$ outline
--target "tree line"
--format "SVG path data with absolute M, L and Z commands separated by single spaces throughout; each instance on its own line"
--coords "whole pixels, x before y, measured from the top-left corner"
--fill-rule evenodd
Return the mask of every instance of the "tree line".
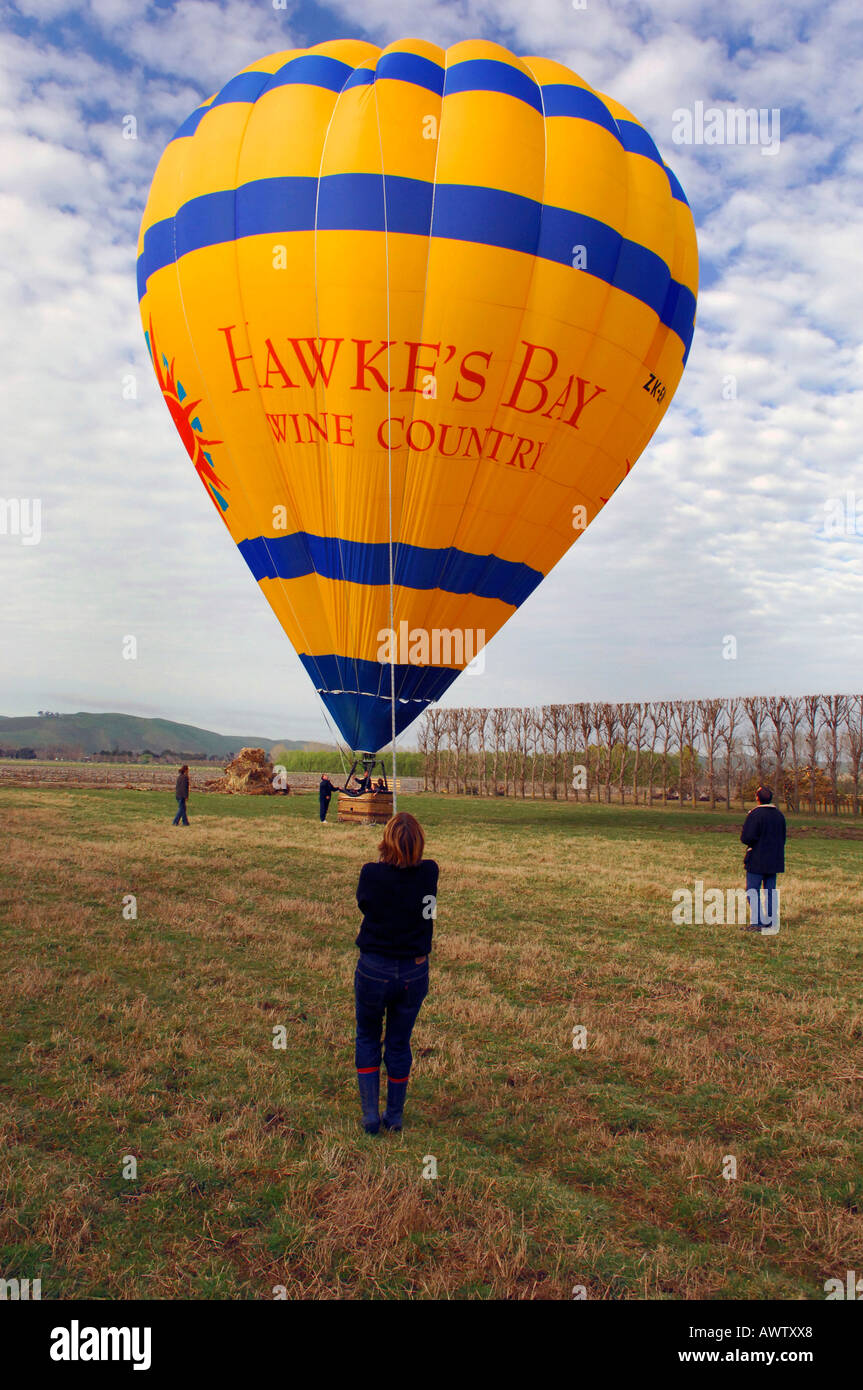
M 792 697 L 762 696 L 618 703 L 594 702 L 515 708 L 428 708 L 417 726 L 425 789 L 486 796 L 499 795 L 645 804 L 673 801 L 727 806 L 752 800 L 758 784 L 771 784 L 776 799 L 793 811 L 860 812 L 860 779 L 863 762 L 863 695 L 820 695 Z

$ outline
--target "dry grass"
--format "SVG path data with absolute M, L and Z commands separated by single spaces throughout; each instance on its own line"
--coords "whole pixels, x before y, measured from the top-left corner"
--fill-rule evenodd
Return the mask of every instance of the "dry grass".
M 415 1065 L 404 1135 L 369 1139 L 360 1132 L 352 1062 L 352 979 L 358 865 L 373 854 L 379 830 L 318 825 L 313 799 L 193 798 L 191 828 L 172 828 L 173 799 L 149 793 L 0 789 L 7 835 L 1 871 L 0 1274 L 42 1279 L 43 1297 L 257 1297 L 568 1298 L 577 1284 L 595 1298 L 821 1298 L 824 1281 L 863 1262 L 859 1123 L 862 1069 L 860 845 L 802 821 L 790 848 L 780 936 L 758 939 L 729 926 L 673 926 L 670 894 L 700 878 L 711 886 L 737 886 L 741 850 L 720 814 L 415 798 L 442 873 L 432 988 L 415 1032 Z M 587 1048 L 572 1049 L 572 1028 L 587 1027 Z M 737 1159 L 737 1180 L 722 1178 L 724 1156 Z M 137 896 L 137 918 L 122 916 L 127 894 Z M 123 1177 L 127 1154 L 137 1158 L 137 1179 Z M 284 1028 L 288 1046 L 273 1048 L 274 1028 Z

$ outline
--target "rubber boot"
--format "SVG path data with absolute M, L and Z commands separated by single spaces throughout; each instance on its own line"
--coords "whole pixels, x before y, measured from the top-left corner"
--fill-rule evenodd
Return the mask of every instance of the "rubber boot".
M 362 1118 L 364 1130 L 370 1134 L 377 1134 L 380 1129 L 379 1100 L 380 1080 L 380 1072 L 379 1067 L 369 1071 L 358 1071 L 357 1075 L 362 1111 Z
M 408 1077 L 397 1079 L 388 1078 L 387 1091 L 387 1103 L 383 1121 L 385 1129 L 399 1133 L 402 1129 L 403 1113 L 408 1083 Z

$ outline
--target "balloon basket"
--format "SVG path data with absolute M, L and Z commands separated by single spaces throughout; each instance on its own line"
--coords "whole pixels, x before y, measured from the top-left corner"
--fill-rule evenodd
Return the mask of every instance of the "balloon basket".
M 364 793 L 358 796 L 350 796 L 340 791 L 338 798 L 338 822 L 348 824 L 365 824 L 384 825 L 393 816 L 393 792 L 376 792 Z

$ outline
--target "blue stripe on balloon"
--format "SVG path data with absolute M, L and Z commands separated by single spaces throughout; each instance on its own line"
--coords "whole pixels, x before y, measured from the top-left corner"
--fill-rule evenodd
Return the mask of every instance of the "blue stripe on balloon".
M 236 238 L 254 235 L 308 230 L 314 227 L 319 183 L 315 176 L 297 177 L 290 179 L 273 178 L 256 181 L 218 196 L 225 198 L 227 205 L 226 210 L 232 221 L 236 217 Z M 235 239 L 232 230 L 225 240 Z M 211 244 L 204 241 L 198 245 Z
M 689 206 L 685 193 L 679 181 L 670 168 L 665 164 L 665 171 L 668 178 L 673 198 Z
M 143 248 L 136 264 L 138 296 L 140 300 L 146 292 L 148 276 L 157 270 L 176 261 L 173 240 L 174 218 L 167 218 L 153 224 L 145 234 Z
M 550 84 L 542 88 L 546 117 L 568 117 L 584 119 L 601 126 L 617 138 L 626 152 L 640 154 L 658 164 L 664 169 L 668 179 L 672 197 L 688 206 L 688 201 L 678 179 L 663 161 L 654 143 L 644 128 L 634 122 L 623 120 L 617 121 L 599 97 L 590 90 L 567 84 Z
M 567 84 L 549 84 L 541 88 L 546 117 L 569 117 L 587 120 L 601 126 L 620 141 L 620 135 L 616 121 L 599 96 L 587 89 Z
M 326 56 L 309 54 L 296 56 L 274 74 L 263 72 L 239 73 L 227 83 L 208 105 L 200 107 L 187 118 L 175 133 L 174 140 L 193 135 L 204 116 L 217 106 L 232 103 L 254 103 L 263 92 L 287 85 L 309 85 L 339 93 L 355 70 L 349 65 Z
M 541 115 L 543 108 L 540 87 L 531 76 L 508 64 L 486 59 L 469 59 L 454 65 L 445 71 L 444 97 L 456 94 L 472 93 L 477 91 L 492 92 L 514 97 L 528 105 Z
M 547 255 L 540 232 L 544 218 L 554 210 L 537 201 L 505 190 L 489 189 L 473 186 L 440 184 L 435 190 L 433 235 L 453 240 L 472 242 L 520 252 L 545 259 L 558 259 Z M 571 245 L 564 263 L 571 265 L 572 255 Z
M 634 153 L 644 156 L 664 168 L 662 159 L 653 141 L 645 129 L 635 122 L 624 120 L 618 120 L 617 125 L 624 148 L 629 153 Z
M 375 79 L 375 73 L 373 69 L 360 67 L 353 70 L 351 74 L 345 82 L 343 90 L 355 87 L 374 85 Z
M 256 101 L 268 79 L 269 74 L 255 73 L 241 73 L 230 79 L 211 101 L 195 110 L 179 127 L 173 138 L 177 139 L 193 135 L 204 116 L 211 110 L 221 105 L 233 103 L 246 103 L 251 104 Z
M 210 108 L 209 104 L 197 109 L 188 116 L 176 130 L 172 138 L 172 141 L 193 136 L 206 113 Z
M 303 85 L 319 87 L 338 93 L 354 70 L 350 65 L 326 55 L 314 54 L 300 54 L 291 59 L 268 80 L 268 90 L 282 86 L 293 85 Z
M 237 545 L 256 580 L 297 578 L 315 573 L 326 579 L 359 584 L 384 586 L 389 584 L 389 543 L 366 543 L 299 532 L 284 536 L 248 538 Z M 430 548 L 397 543 L 394 556 L 394 583 L 415 590 L 440 589 L 447 592 L 497 600 L 517 608 L 541 582 L 544 574 L 527 564 L 461 551 L 454 547 Z
M 429 235 L 434 189 L 432 183 L 396 176 L 386 176 L 386 207 L 384 198 L 385 182 L 378 174 L 338 174 L 321 179 L 317 210 L 317 230 L 353 231 L 386 231 L 394 233 Z M 315 225 L 313 213 L 310 228 Z
M 335 654 L 319 655 L 301 653 L 301 658 L 317 689 L 331 693 L 363 694 L 375 699 L 384 699 L 389 708 L 391 675 L 389 663 L 382 663 Z M 395 671 L 396 698 L 403 701 L 437 699 L 460 672 L 460 668 L 444 666 L 423 666 L 408 664 L 396 664 Z
M 165 219 L 148 229 L 138 267 L 139 298 L 144 296 L 148 276 L 192 251 L 246 236 L 316 230 L 371 230 L 428 236 L 434 195 L 433 236 L 512 250 L 570 266 L 575 245 L 586 247 L 586 273 L 620 289 L 649 306 L 679 336 L 687 353 L 694 329 L 695 296 L 685 287 L 672 282 L 669 268 L 659 256 L 596 219 L 501 190 L 461 185 L 438 185 L 402 177 L 367 174 L 340 174 L 322 178 L 276 178 L 256 181 L 231 190 L 201 195 L 183 206 L 174 219 Z
M 663 309 L 662 321 L 684 341 L 685 347 L 682 365 L 686 365 L 691 346 L 696 308 L 696 298 L 688 288 L 670 280 L 666 302 Z M 684 338 L 684 332 L 689 335 Z
M 444 88 L 444 68 L 425 57 L 402 52 L 383 53 L 378 61 L 376 69 L 376 80 L 398 80 L 422 87 L 440 96 Z
M 349 747 L 357 751 L 377 751 L 390 742 L 392 714 L 390 699 L 391 667 L 387 665 L 330 654 L 320 656 L 300 654 L 301 661 Z M 440 698 L 460 673 L 458 669 L 447 667 L 421 667 L 409 665 L 395 665 L 395 717 L 397 734 L 409 725 L 429 703 Z
M 321 55 L 298 55 L 275 74 L 243 73 L 231 79 L 209 105 L 197 108 L 177 130 L 174 139 L 192 136 L 209 109 L 230 102 L 253 103 L 266 90 L 293 84 L 317 86 L 336 93 L 347 87 L 370 84 L 377 80 L 392 79 L 404 81 L 444 96 L 483 91 L 497 92 L 520 100 L 546 116 L 569 116 L 596 122 L 615 136 L 627 152 L 641 154 L 662 165 L 663 161 L 648 133 L 634 121 L 616 121 L 598 95 L 573 85 L 552 83 L 541 87 L 528 75 L 510 65 L 487 59 L 466 60 L 447 69 L 421 56 L 398 52 L 381 55 L 375 69 L 357 68 Z M 680 184 L 668 170 L 672 196 L 686 202 Z

